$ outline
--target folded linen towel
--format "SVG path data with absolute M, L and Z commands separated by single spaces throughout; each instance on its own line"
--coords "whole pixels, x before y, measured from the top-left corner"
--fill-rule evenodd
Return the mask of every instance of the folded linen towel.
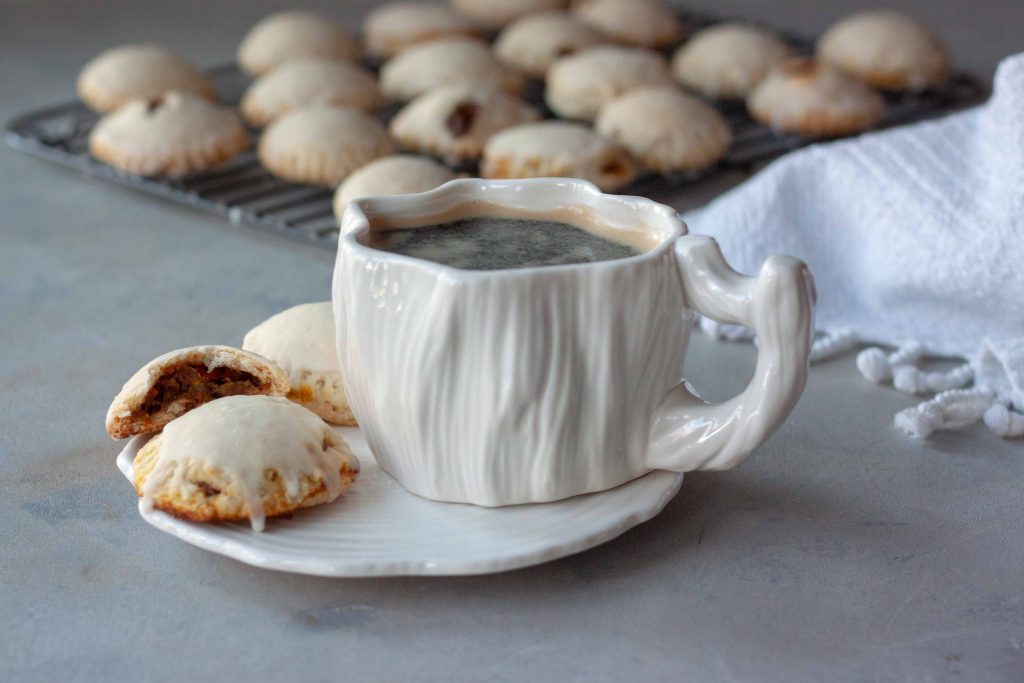
M 859 340 L 899 347 L 892 355 L 873 348 L 862 352 L 857 362 L 865 376 L 877 382 L 892 380 L 897 388 L 912 393 L 938 392 L 935 398 L 898 416 L 896 425 L 914 437 L 981 419 L 1003 436 L 1024 436 L 1024 217 L 1024 53 L 1005 59 L 997 71 L 993 95 L 985 105 L 932 121 L 806 148 L 780 159 L 743 184 L 703 208 L 684 216 L 693 232 L 714 235 L 736 268 L 753 272 L 769 253 L 788 252 L 808 261 L 818 287 L 817 321 L 827 335 L 818 343 L 818 357 L 850 348 Z M 971 361 L 947 373 L 925 373 L 915 366 L 926 355 L 957 356 Z M 720 336 L 737 337 L 737 330 L 706 323 L 705 329 Z

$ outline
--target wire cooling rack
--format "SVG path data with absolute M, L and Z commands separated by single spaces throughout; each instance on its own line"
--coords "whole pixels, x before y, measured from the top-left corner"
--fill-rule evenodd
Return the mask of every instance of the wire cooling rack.
M 88 135 L 99 117 L 77 101 L 25 113 L 8 123 L 5 139 L 9 147 L 164 198 L 226 216 L 232 223 L 265 229 L 281 235 L 334 250 L 337 244 L 338 226 L 332 211 L 332 193 L 325 188 L 291 183 L 276 178 L 262 168 L 252 148 L 214 170 L 182 178 L 148 178 L 128 175 L 92 158 L 88 151 Z M 682 187 L 733 170 L 747 170 L 814 141 L 800 136 L 777 133 L 751 119 L 742 104 L 714 103 L 730 124 L 735 141 L 730 152 L 719 164 L 696 174 L 643 175 L 622 191 L 629 194 L 648 194 Z M 886 112 L 878 129 L 928 118 L 980 102 L 988 93 L 973 77 L 959 73 L 940 89 L 926 92 L 886 95 Z M 231 64 L 208 70 L 224 104 L 237 105 L 250 79 Z M 543 102 L 543 84 L 530 83 L 523 96 L 551 116 Z M 813 42 L 800 36 L 783 34 L 799 53 L 811 53 Z M 722 20 L 716 18 L 688 15 L 683 17 L 691 28 L 700 28 Z M 393 107 L 380 115 L 385 121 L 397 111 Z M 473 174 L 476 168 L 463 166 L 455 170 Z

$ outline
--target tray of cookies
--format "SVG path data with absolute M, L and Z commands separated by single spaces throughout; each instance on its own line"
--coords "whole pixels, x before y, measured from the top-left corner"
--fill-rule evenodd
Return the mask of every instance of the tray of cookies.
M 337 243 L 339 213 L 354 196 L 424 191 L 462 174 L 499 178 L 565 176 L 589 179 L 605 191 L 647 195 L 696 183 L 728 170 L 748 170 L 807 144 L 906 123 L 978 103 L 987 93 L 975 79 L 955 71 L 941 39 L 915 20 L 888 10 L 859 13 L 839 21 L 814 40 L 757 24 L 669 9 L 653 0 L 517 0 L 502 3 L 453 0 L 447 3 L 391 3 L 374 10 L 364 21 L 359 35 L 330 18 L 305 11 L 287 11 L 267 17 L 250 30 L 237 49 L 236 63 L 202 71 L 168 50 L 151 44 L 111 48 L 87 64 L 78 78 L 78 101 L 29 112 L 9 122 L 5 139 L 13 148 L 166 198 L 227 216 L 234 223 L 255 226 L 333 250 Z

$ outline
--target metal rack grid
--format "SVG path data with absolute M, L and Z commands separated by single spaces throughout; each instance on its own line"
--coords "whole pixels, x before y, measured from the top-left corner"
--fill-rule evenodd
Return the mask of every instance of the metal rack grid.
M 214 170 L 182 178 L 150 178 L 128 175 L 90 157 L 88 150 L 88 135 L 99 117 L 78 101 L 24 113 L 8 124 L 5 138 L 9 147 L 161 197 L 226 216 L 231 223 L 260 228 L 332 250 L 337 247 L 338 227 L 332 211 L 332 193 L 326 188 L 290 183 L 276 178 L 261 167 L 253 148 Z M 647 194 L 685 186 L 731 170 L 747 170 L 814 141 L 800 136 L 781 134 L 752 120 L 741 103 L 714 103 L 730 124 L 735 143 L 724 161 L 697 174 L 643 175 L 622 191 L 631 194 Z M 987 95 L 985 89 L 972 77 L 959 73 L 940 90 L 886 96 L 886 112 L 878 128 L 883 128 L 919 120 L 978 103 Z M 237 104 L 250 79 L 232 64 L 209 70 L 224 104 Z M 531 83 L 523 95 L 551 116 L 543 104 L 541 83 Z M 800 53 L 810 53 L 812 42 L 799 36 L 785 35 Z M 688 25 L 698 28 L 721 20 L 687 15 Z M 385 121 L 397 111 L 393 107 L 380 115 Z M 463 166 L 457 170 L 473 173 L 476 168 Z

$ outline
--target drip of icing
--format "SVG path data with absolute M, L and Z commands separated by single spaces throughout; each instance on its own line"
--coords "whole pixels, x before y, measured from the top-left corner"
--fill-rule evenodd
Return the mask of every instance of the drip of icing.
M 193 485 L 185 476 L 187 461 L 197 461 L 220 471 L 238 487 L 249 513 L 252 529 L 262 531 L 265 519 L 262 491 L 263 474 L 268 468 L 277 472 L 291 502 L 297 502 L 303 475 L 321 475 L 330 500 L 340 494 L 342 483 L 339 471 L 344 463 L 351 469 L 358 470 L 358 461 L 324 421 L 312 412 L 284 398 L 258 395 L 226 397 L 212 401 L 171 422 L 164 430 L 157 461 L 142 487 L 143 509 L 152 510 L 154 493 L 168 486 L 184 495 Z M 332 445 L 325 449 L 323 444 L 329 440 Z

